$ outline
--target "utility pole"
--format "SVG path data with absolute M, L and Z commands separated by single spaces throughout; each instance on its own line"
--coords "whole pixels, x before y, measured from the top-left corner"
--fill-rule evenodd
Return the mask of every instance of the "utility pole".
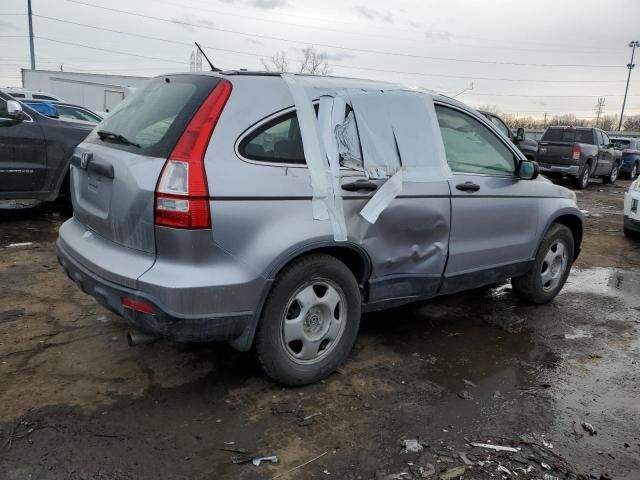
M 544 121 L 543 125 L 546 130 L 547 120 L 547 112 L 544 112 Z
M 625 91 L 622 107 L 618 129 L 618 131 L 621 131 L 625 106 L 626 102 L 628 89 L 629 85 L 631 72 L 635 65 L 633 64 L 635 49 L 636 47 L 640 46 L 640 41 L 631 41 L 628 46 L 632 47 L 632 51 L 630 63 L 626 65 L 629 70 Z
M 32 11 L 31 0 L 27 0 L 28 6 L 28 21 L 29 33 L 30 51 L 31 69 L 34 70 L 36 69 L 35 55 L 34 46 L 33 25 L 32 18 Z
M 604 97 L 600 97 L 597 101 L 595 108 L 595 118 L 594 127 L 598 128 L 599 122 L 601 117 L 604 112 L 605 99 Z

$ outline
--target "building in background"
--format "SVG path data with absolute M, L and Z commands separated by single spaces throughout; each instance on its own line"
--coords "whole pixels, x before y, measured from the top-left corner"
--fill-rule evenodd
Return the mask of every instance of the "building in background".
M 129 76 L 86 73 L 22 69 L 22 81 L 24 89 L 47 92 L 53 94 L 66 102 L 82 106 L 102 115 L 106 114 L 134 90 L 143 86 L 150 77 Z

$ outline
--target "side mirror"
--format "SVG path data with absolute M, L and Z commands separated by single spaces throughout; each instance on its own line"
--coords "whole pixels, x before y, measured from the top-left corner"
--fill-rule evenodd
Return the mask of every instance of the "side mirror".
M 12 100 L 7 100 L 7 113 L 10 118 L 21 121 L 24 117 L 23 109 L 21 105 L 18 101 Z
M 525 129 L 521 127 L 517 129 L 517 132 L 515 138 L 516 141 L 523 141 L 525 138 Z
M 517 175 L 520 179 L 527 180 L 532 180 L 538 177 L 539 173 L 539 167 L 537 162 L 529 160 L 521 160 L 518 165 Z

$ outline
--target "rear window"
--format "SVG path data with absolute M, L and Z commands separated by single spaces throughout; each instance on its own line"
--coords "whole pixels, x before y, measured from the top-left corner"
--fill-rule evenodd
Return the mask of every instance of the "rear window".
M 25 98 L 25 94 L 17 93 L 8 93 L 14 98 Z
M 581 143 L 594 144 L 593 134 L 593 130 L 580 128 L 576 129 L 552 128 L 548 128 L 540 141 L 554 141 L 575 143 L 573 142 Z
M 218 78 L 212 76 L 184 75 L 174 75 L 154 78 L 148 82 L 144 88 L 137 89 L 134 93 L 118 104 L 113 111 L 99 126 L 99 130 L 121 135 L 131 142 L 138 144 L 140 148 L 107 140 L 101 141 L 95 131 L 87 141 L 91 142 L 108 144 L 110 147 L 149 156 L 168 157 L 189 122 L 199 107 L 218 82 Z
M 50 96 L 37 94 L 33 94 L 32 97 L 33 99 L 42 100 L 52 100 L 54 101 L 58 99 Z

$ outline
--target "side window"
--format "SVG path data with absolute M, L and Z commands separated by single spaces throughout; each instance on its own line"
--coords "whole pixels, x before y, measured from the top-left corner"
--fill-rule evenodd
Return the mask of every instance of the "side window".
M 497 117 L 491 116 L 489 117 L 491 121 L 501 132 L 505 137 L 510 138 L 510 132 L 508 128 L 504 123 L 504 122 Z
M 607 146 L 611 143 L 609 138 L 607 134 L 603 132 L 602 133 L 603 140 L 602 144 L 606 146 Z
M 263 125 L 242 140 L 239 146 L 239 151 L 242 156 L 251 160 L 289 164 L 305 164 L 303 145 L 296 113 L 294 110 Z
M 515 171 L 514 155 L 502 140 L 481 123 L 470 116 L 452 108 L 436 105 L 435 107 L 449 165 L 454 172 L 465 173 L 473 173 L 495 175 L 513 175 Z
M 50 96 L 37 94 L 33 94 L 32 97 L 33 99 L 42 100 L 56 101 L 57 99 Z
M 8 118 L 7 106 L 7 102 L 3 99 L 0 99 L 0 118 Z

